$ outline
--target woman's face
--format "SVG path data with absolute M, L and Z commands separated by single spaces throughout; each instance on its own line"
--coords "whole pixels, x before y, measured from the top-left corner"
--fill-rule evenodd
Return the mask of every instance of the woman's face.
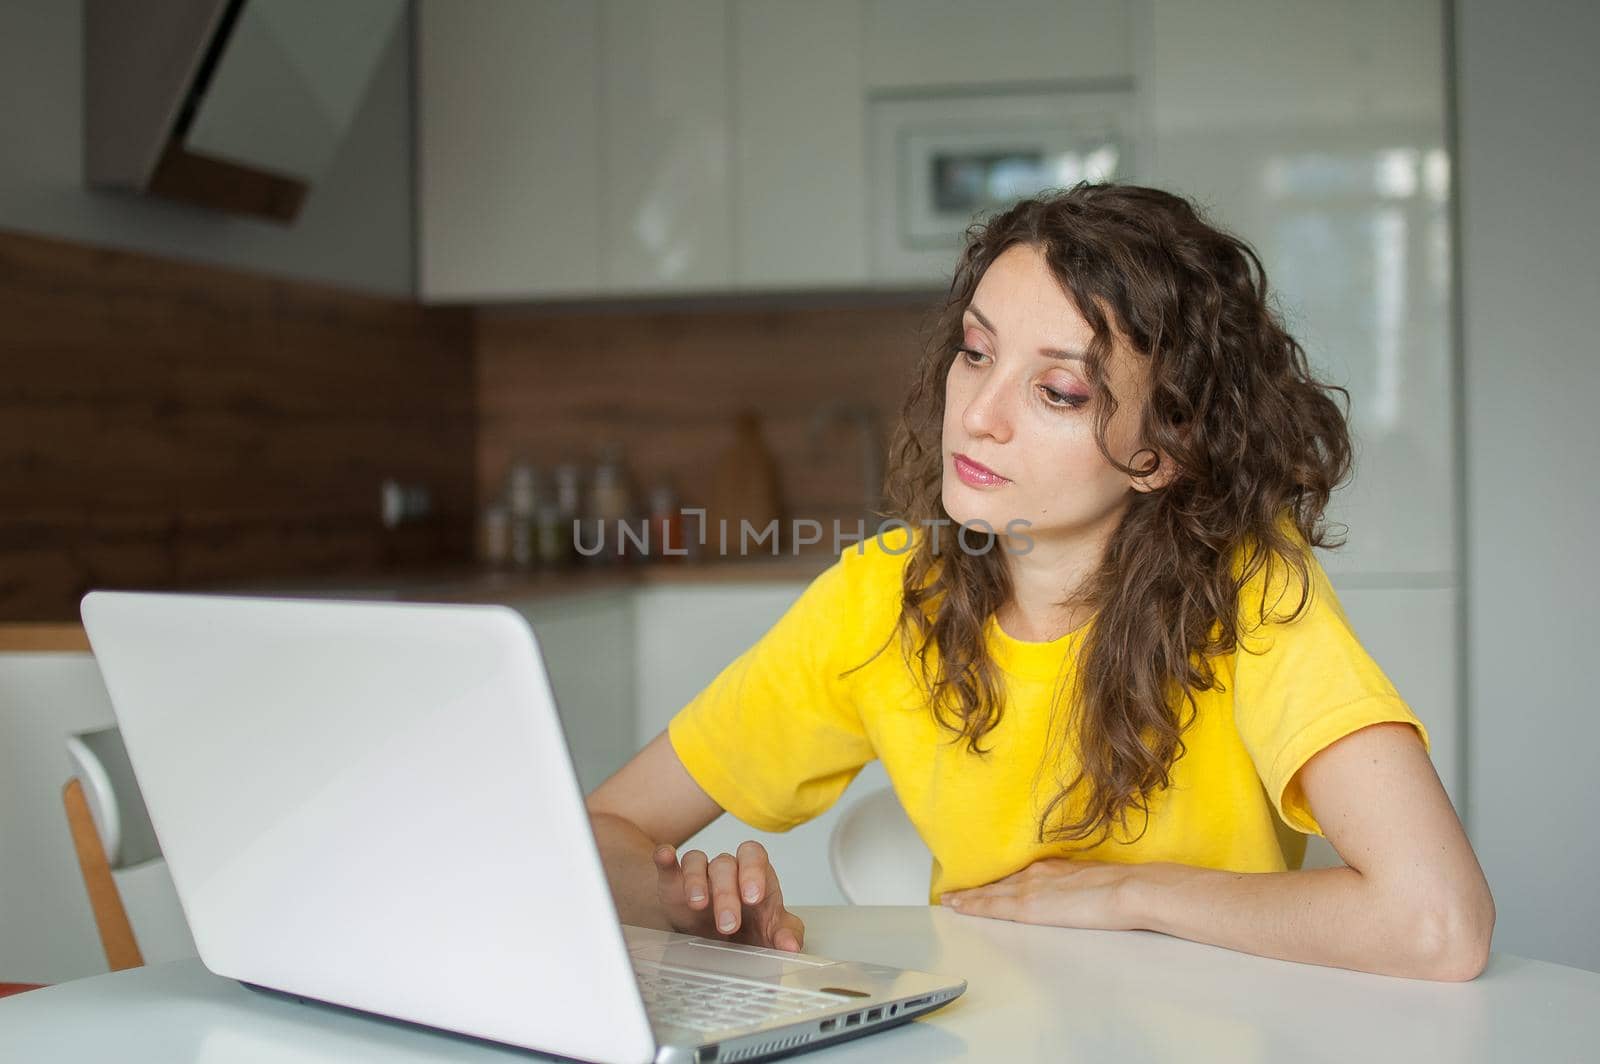
M 956 523 L 981 520 L 1002 534 L 1011 520 L 1030 521 L 1024 532 L 1036 540 L 1069 540 L 1111 528 L 1119 520 L 1130 490 L 1144 485 L 1110 465 L 1096 447 L 1093 430 L 1097 397 L 1081 361 L 1094 334 L 1051 273 L 1041 252 L 1025 244 L 1005 250 L 986 270 L 963 316 L 964 340 L 947 374 L 943 428 L 943 505 Z M 1106 430 L 1110 451 L 1127 464 L 1138 449 L 1137 423 L 1144 399 L 1143 368 L 1120 343 L 1104 369 L 1119 406 Z

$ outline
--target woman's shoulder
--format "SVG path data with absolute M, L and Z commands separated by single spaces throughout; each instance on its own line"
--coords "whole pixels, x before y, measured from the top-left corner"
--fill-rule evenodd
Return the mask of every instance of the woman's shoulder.
M 917 544 L 917 532 L 901 523 L 881 528 L 877 533 L 844 546 L 835 565 L 842 579 L 857 593 L 878 596 L 891 593 L 898 602 L 907 564 Z
M 807 593 L 815 595 L 818 621 L 854 632 L 870 629 L 876 630 L 898 619 L 902 600 L 904 571 L 916 545 L 916 533 L 902 525 L 892 525 L 858 541 L 844 545 L 834 563 L 814 581 Z
M 1238 603 L 1240 626 L 1247 631 L 1263 626 L 1298 622 L 1312 615 L 1330 612 L 1342 619 L 1343 613 L 1328 575 L 1317 554 L 1292 520 L 1285 518 L 1278 523 L 1281 540 L 1274 545 L 1253 538 L 1240 545 L 1234 553 L 1234 574 L 1240 580 Z

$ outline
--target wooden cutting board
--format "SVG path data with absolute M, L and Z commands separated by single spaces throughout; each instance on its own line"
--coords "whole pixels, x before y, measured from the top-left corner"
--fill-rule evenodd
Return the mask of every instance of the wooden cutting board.
M 712 558 L 720 553 L 718 519 L 727 520 L 727 556 L 738 556 L 740 549 L 740 521 L 747 522 L 758 532 L 775 519 L 781 519 L 781 506 L 775 462 L 762 437 L 759 416 L 746 410 L 735 418 L 732 442 L 719 458 L 713 478 L 711 497 L 708 504 L 704 554 Z M 750 553 L 770 554 L 774 550 L 769 539 L 758 545 L 751 544 Z M 788 537 L 780 522 L 778 551 L 786 550 Z

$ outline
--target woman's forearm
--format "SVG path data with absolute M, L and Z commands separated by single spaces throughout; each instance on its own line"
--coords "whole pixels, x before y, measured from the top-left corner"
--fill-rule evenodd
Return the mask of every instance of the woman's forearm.
M 1477 976 L 1487 962 L 1490 927 L 1469 908 L 1404 901 L 1382 889 L 1353 868 L 1341 867 L 1266 873 L 1238 873 L 1165 862 L 1131 866 L 1125 897 L 1130 925 L 1268 957 L 1413 978 L 1466 981 Z
M 622 923 L 665 930 L 673 930 L 657 892 L 658 873 L 652 860 L 652 853 L 658 844 L 629 820 L 607 813 L 591 812 L 590 818 L 612 896 Z

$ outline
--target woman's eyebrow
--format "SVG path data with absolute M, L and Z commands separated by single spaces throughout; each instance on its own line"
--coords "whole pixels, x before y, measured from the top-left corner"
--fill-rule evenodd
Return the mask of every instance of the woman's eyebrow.
M 1086 361 L 1086 353 L 1055 348 L 1040 348 L 1039 353 L 1047 357 L 1058 359 Z M 988 331 L 998 336 L 998 331 L 990 320 L 975 305 L 969 303 L 967 309 L 979 322 Z

